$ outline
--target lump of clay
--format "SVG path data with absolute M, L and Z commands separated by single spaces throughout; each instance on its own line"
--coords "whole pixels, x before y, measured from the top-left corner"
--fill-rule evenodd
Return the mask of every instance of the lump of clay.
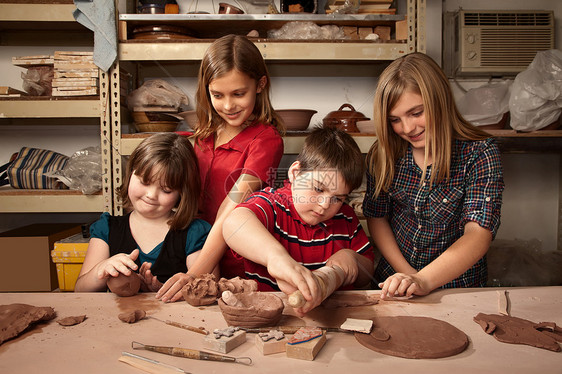
M 250 292 L 246 293 L 231 294 L 237 299 L 228 301 L 233 305 L 228 305 L 221 299 L 217 300 L 224 318 L 229 326 L 234 326 L 250 328 L 266 326 L 273 326 L 277 325 L 282 317 L 284 306 L 283 302 L 279 297 L 272 293 L 264 292 Z
M 146 311 L 137 309 L 133 311 L 119 314 L 118 317 L 121 321 L 128 323 L 135 323 L 140 320 L 144 319 L 146 315 Z
M 350 307 L 365 306 L 374 305 L 379 302 L 379 295 L 370 295 L 359 293 L 335 292 L 321 303 L 323 307 L 329 309 L 335 309 L 343 307 Z
M 55 318 L 56 314 L 53 308 L 49 307 L 37 307 L 25 304 L 11 304 L 7 305 L 0 305 L 0 344 L 18 335 L 25 330 L 32 324 L 41 321 L 47 321 Z
M 186 302 L 193 306 L 201 306 L 214 304 L 219 294 L 219 291 L 215 276 L 211 274 L 202 274 L 200 276 L 190 279 L 182 289 L 182 294 Z
M 86 315 L 82 315 L 78 316 L 71 316 L 67 317 L 57 320 L 57 324 L 58 323 L 63 326 L 71 326 L 76 325 L 81 323 L 86 319 Z
M 557 342 L 562 342 L 562 328 L 558 327 L 553 323 L 536 323 L 523 319 L 506 315 L 480 313 L 474 317 L 474 321 L 479 324 L 486 333 L 491 334 L 500 342 L 516 344 L 523 344 L 558 352 L 562 350 L 560 346 Z
M 138 293 L 141 285 L 141 281 L 140 277 L 137 273 L 133 272 L 128 276 L 121 273 L 116 277 L 112 277 L 108 279 L 107 284 L 108 288 L 114 293 L 119 296 L 123 297 L 127 297 L 132 296 Z
M 249 280 L 243 279 L 237 276 L 237 277 L 229 279 L 221 278 L 218 283 L 219 291 L 221 295 L 225 291 L 229 291 L 235 294 L 243 292 L 253 292 L 257 291 L 258 286 L 256 280 Z

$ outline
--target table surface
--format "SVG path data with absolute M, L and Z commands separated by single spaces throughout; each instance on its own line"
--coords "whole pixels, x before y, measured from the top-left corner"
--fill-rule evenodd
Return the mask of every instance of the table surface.
M 285 308 L 282 324 L 299 325 L 338 326 L 348 318 L 368 319 L 377 316 L 424 316 L 443 320 L 462 330 L 469 338 L 469 345 L 465 351 L 452 357 L 437 359 L 408 359 L 390 356 L 369 350 L 358 343 L 351 333 L 328 333 L 326 344 L 314 361 L 287 358 L 284 353 L 263 356 L 254 345 L 254 334 L 248 334 L 246 342 L 226 355 L 237 357 L 247 356 L 252 358 L 253 366 L 230 363 L 190 360 L 142 350 L 131 350 L 132 340 L 151 345 L 171 346 L 204 350 L 203 335 L 168 325 L 153 319 L 146 319 L 133 324 L 122 323 L 117 317 L 120 313 L 142 308 L 151 316 L 195 326 L 201 326 L 210 331 L 227 326 L 218 306 L 194 307 L 185 302 L 165 304 L 155 299 L 153 293 L 140 294 L 129 298 L 120 298 L 110 293 L 0 293 L 0 304 L 24 303 L 36 306 L 52 306 L 57 313 L 57 319 L 36 325 L 19 336 L 0 345 L 0 373 L 142 373 L 143 371 L 118 361 L 123 350 L 179 367 L 190 373 L 269 373 L 342 373 L 351 369 L 358 372 L 427 373 L 562 373 L 562 352 L 554 352 L 529 346 L 502 343 L 484 332 L 472 318 L 480 312 L 494 314 L 498 313 L 498 291 L 507 290 L 511 306 L 511 315 L 537 322 L 553 322 L 562 327 L 562 287 L 534 287 L 529 288 L 494 288 L 438 290 L 427 296 L 401 300 L 382 301 L 373 306 L 324 309 L 321 305 L 302 319 L 292 314 L 292 308 Z M 86 322 L 65 328 L 54 321 L 59 318 L 86 314 Z M 379 291 L 347 291 L 375 293 Z

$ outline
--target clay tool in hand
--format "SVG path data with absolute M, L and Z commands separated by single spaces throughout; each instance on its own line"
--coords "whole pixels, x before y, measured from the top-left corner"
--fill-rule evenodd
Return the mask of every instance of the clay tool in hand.
M 320 287 L 322 301 L 328 297 L 337 289 L 342 285 L 345 279 L 345 273 L 339 266 L 325 266 L 312 272 L 313 275 L 316 279 Z M 299 308 L 303 306 L 307 302 L 299 289 L 288 296 L 288 304 L 294 308 Z
M 134 341 L 133 341 L 131 345 L 133 349 L 142 349 L 165 354 L 173 356 L 186 358 L 190 359 L 210 361 L 227 362 L 237 363 L 247 365 L 252 365 L 252 360 L 248 357 L 234 357 L 222 355 L 184 348 L 160 346 L 147 345 Z
M 126 363 L 132 366 L 145 371 L 149 373 L 158 374 L 175 374 L 179 373 L 190 374 L 190 373 L 180 368 L 155 360 L 127 352 L 122 352 L 122 356 L 118 360 L 122 362 Z
M 176 327 L 184 329 L 201 334 L 206 335 L 210 334 L 209 333 L 209 332 L 203 328 L 200 328 L 187 325 L 178 322 L 167 320 L 162 320 L 152 316 L 150 316 L 146 318 L 148 318 L 153 319 L 166 324 Z

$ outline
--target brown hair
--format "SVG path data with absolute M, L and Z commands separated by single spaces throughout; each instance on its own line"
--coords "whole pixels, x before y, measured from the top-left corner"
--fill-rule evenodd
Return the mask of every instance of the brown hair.
M 156 181 L 163 181 L 165 187 L 179 192 L 179 200 L 176 205 L 175 212 L 168 222 L 171 230 L 179 230 L 187 228 L 197 214 L 199 197 L 201 193 L 201 187 L 198 164 L 193 147 L 188 139 L 175 133 L 159 133 L 151 136 L 143 141 L 133 152 L 128 161 L 126 171 L 126 178 L 121 186 L 117 190 L 124 207 L 130 209 L 131 205 L 128 195 L 129 181 L 134 172 L 145 183 Z
M 364 160 L 358 145 L 350 135 L 341 130 L 333 128 L 314 128 L 306 138 L 302 150 L 297 157 L 302 170 L 335 169 L 341 174 L 346 184 L 349 188 L 350 192 L 356 189 L 361 185 L 364 173 Z
M 425 54 L 416 52 L 396 59 L 385 69 L 379 78 L 374 100 L 374 115 L 376 140 L 369 151 L 367 158 L 367 167 L 375 179 L 374 197 L 378 196 L 381 191 L 388 191 L 394 177 L 396 160 L 405 155 L 408 148 L 408 142 L 401 138 L 393 131 L 388 119 L 388 114 L 397 103 L 402 94 L 409 91 L 418 94 L 422 97 L 426 122 L 425 153 L 422 182 L 425 178 L 428 157 L 431 153 L 433 161 L 433 167 L 436 172 L 431 174 L 431 185 L 449 178 L 453 143 L 453 139 L 468 140 L 482 140 L 492 136 L 472 125 L 464 119 L 457 109 L 448 79 L 435 61 Z
M 281 118 L 275 113 L 270 101 L 269 92 L 271 87 L 269 74 L 264 60 L 258 48 L 244 36 L 230 34 L 215 40 L 207 50 L 201 62 L 198 78 L 198 87 L 196 95 L 198 124 L 194 135 L 196 139 L 204 139 L 216 132 L 217 128 L 224 122 L 213 107 L 208 89 L 209 84 L 214 80 L 234 70 L 246 75 L 255 81 L 256 85 L 262 77 L 266 77 L 265 85 L 261 92 L 257 94 L 255 106 L 253 112 L 256 122 L 269 123 L 273 125 L 283 134 L 284 128 Z

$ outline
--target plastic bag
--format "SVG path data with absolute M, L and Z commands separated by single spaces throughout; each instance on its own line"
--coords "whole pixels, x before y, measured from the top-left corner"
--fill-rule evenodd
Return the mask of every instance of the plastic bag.
M 345 34 L 342 28 L 334 25 L 319 26 L 312 22 L 293 21 L 295 22 L 289 22 L 283 25 L 280 29 L 272 30 L 268 31 L 268 38 L 275 39 L 305 39 L 309 40 L 320 39 L 345 39 L 349 38 Z
M 100 146 L 83 148 L 72 155 L 62 170 L 57 170 L 49 173 L 50 176 L 58 178 L 63 183 L 73 190 L 78 190 L 85 194 L 94 194 L 102 189 L 102 170 Z
M 542 129 L 558 120 L 562 109 L 562 51 L 553 49 L 546 51 L 538 52 L 528 68 L 517 75 L 514 81 L 509 102 L 511 117 L 511 127 L 516 130 L 523 131 L 532 131 Z
M 505 113 L 509 112 L 510 89 L 512 85 L 512 81 L 505 81 L 489 83 L 476 88 L 470 89 L 458 100 L 457 105 L 460 112 L 466 120 L 476 126 L 490 125 L 499 123 Z
M 127 103 L 129 110 L 134 111 L 134 107 L 145 107 L 150 106 L 169 107 L 177 111 L 182 107 L 187 107 L 189 103 L 188 97 L 180 88 L 161 79 L 155 79 L 147 81 L 140 87 L 129 94 L 127 98 Z

